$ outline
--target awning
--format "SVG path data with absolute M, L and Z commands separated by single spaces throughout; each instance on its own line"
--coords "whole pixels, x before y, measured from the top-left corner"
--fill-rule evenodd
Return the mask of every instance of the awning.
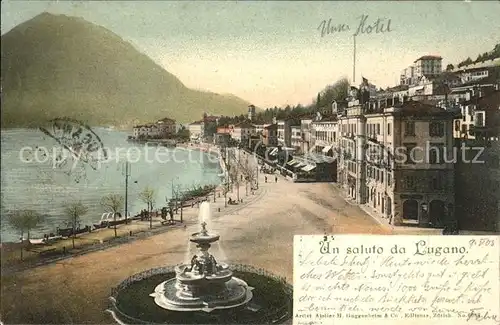
M 332 146 L 327 146 L 322 149 L 322 153 L 326 153 L 332 149 Z
M 303 166 L 302 170 L 308 172 L 316 168 L 316 166 L 312 165 L 308 165 L 304 167 Z

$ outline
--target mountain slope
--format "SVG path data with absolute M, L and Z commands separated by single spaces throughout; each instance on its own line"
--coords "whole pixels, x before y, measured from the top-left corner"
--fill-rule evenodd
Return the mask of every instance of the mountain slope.
M 179 80 L 111 31 L 78 18 L 44 13 L 16 27 L 1 37 L 2 119 L 2 127 L 19 126 L 34 126 L 44 120 L 57 117 L 66 116 L 82 120 L 92 125 L 106 125 L 129 126 L 134 123 L 146 122 L 167 116 L 183 122 L 199 119 L 205 111 L 215 114 L 233 115 L 244 113 L 249 103 L 234 96 L 226 96 L 188 89 Z

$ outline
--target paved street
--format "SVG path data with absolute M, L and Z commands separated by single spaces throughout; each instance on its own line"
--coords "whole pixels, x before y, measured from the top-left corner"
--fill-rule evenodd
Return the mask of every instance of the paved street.
M 224 208 L 224 200 L 218 197 L 213 207 L 214 212 L 208 228 L 221 234 L 220 247 L 231 262 L 242 263 L 264 268 L 274 273 L 286 277 L 291 283 L 292 275 L 292 247 L 294 234 L 355 233 L 367 233 L 388 234 L 392 230 L 379 224 L 357 207 L 345 202 L 334 185 L 323 183 L 308 184 L 304 183 L 295 184 L 279 176 L 277 184 L 272 176 L 264 183 L 264 174 L 259 174 L 259 191 L 246 197 L 243 185 L 240 192 L 244 202 L 238 206 Z M 187 228 L 180 228 L 123 245 L 61 261 L 54 264 L 33 269 L 2 280 L 2 289 L 10 294 L 4 296 L 2 317 L 11 323 L 101 323 L 110 322 L 110 317 L 104 311 L 111 288 L 130 275 L 153 267 L 176 264 L 184 260 L 189 234 L 200 229 L 194 209 L 186 212 Z

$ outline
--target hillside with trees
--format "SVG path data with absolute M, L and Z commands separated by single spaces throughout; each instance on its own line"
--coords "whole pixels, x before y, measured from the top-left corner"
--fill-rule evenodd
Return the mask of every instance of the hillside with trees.
M 496 44 L 492 51 L 479 54 L 475 60 L 473 60 L 469 57 L 466 59 L 458 63 L 456 66 L 452 64 L 448 64 L 446 68 L 446 72 L 452 70 L 456 68 L 460 68 L 468 65 L 480 63 L 495 59 L 500 58 L 500 43 Z
M 333 101 L 344 101 L 347 97 L 350 84 L 347 78 L 344 77 L 332 84 L 328 85 L 321 91 L 317 95 L 315 99 L 313 99 L 311 104 L 305 106 L 301 104 L 298 104 L 294 106 L 287 106 L 283 108 L 274 107 L 265 109 L 257 112 L 255 121 L 251 121 L 256 124 L 267 124 L 272 122 L 273 116 L 277 119 L 282 119 L 296 117 L 307 114 L 312 114 L 316 112 L 328 110 Z M 247 115 L 243 114 L 235 117 L 225 116 L 219 120 L 219 125 L 224 126 L 232 124 L 236 124 L 247 120 Z

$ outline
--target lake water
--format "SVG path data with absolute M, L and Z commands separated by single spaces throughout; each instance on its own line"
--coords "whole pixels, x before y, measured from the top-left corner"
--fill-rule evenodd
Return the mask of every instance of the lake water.
M 125 160 L 130 160 L 128 195 L 128 209 L 132 216 L 142 209 L 148 208 L 146 204 L 139 199 L 139 194 L 146 186 L 155 189 L 155 209 L 166 205 L 166 200 L 172 196 L 172 185 L 181 184 L 183 189 L 190 189 L 198 185 L 215 184 L 220 183 L 220 167 L 216 157 L 205 153 L 177 148 L 154 147 L 126 142 L 129 133 L 97 128 L 93 130 L 100 138 L 108 153 L 107 161 L 99 158 L 100 164 L 87 163 L 69 159 L 64 159 L 69 162 L 62 167 L 55 158 L 61 147 L 56 141 L 37 130 L 18 129 L 1 131 L 1 242 L 19 241 L 19 235 L 5 221 L 5 216 L 11 210 L 32 209 L 46 215 L 44 223 L 33 233 L 32 238 L 54 231 L 56 227 L 66 227 L 64 205 L 70 202 L 81 201 L 88 209 L 88 213 L 80 219 L 83 226 L 99 221 L 104 210 L 100 203 L 101 198 L 108 194 L 125 194 Z

